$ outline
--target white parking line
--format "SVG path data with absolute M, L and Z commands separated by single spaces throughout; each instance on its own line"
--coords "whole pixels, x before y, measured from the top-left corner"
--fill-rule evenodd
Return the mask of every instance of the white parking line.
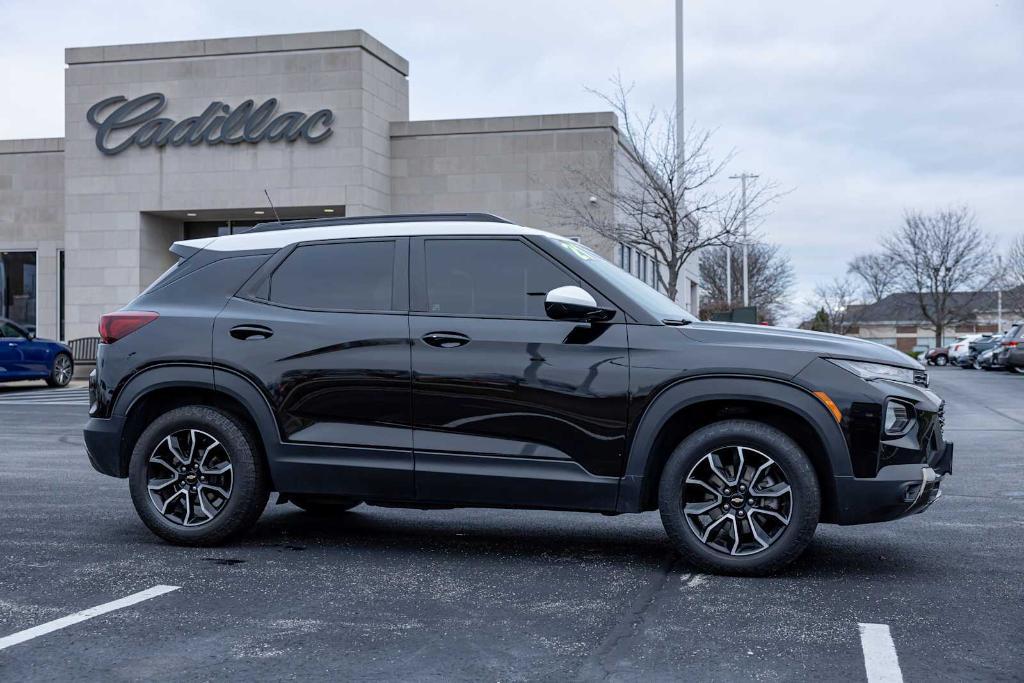
M 859 623 L 859 627 L 862 647 L 868 683 L 903 683 L 903 679 L 896 650 L 888 626 L 884 624 Z
M 4 649 L 81 622 L 103 614 L 127 607 L 172 591 L 179 590 L 178 586 L 158 585 L 153 587 L 117 600 L 96 606 L 10 635 L 0 639 L 0 650 Z

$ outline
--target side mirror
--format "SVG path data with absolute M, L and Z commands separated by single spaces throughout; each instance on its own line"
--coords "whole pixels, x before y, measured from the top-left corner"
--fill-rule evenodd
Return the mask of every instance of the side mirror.
M 564 286 L 552 290 L 547 293 L 545 300 L 545 312 L 551 319 L 584 322 L 598 322 L 610 320 L 616 314 L 613 309 L 600 308 L 593 297 L 587 292 L 578 286 Z

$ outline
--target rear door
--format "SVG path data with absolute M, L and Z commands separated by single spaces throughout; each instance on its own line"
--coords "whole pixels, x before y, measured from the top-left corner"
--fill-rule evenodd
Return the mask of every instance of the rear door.
M 216 365 L 248 376 L 264 393 L 275 415 L 281 444 L 275 445 L 272 469 L 278 488 L 287 493 L 319 493 L 409 500 L 414 496 L 410 406 L 411 386 L 408 316 L 408 239 L 391 238 L 309 243 L 287 249 L 272 258 L 216 319 L 212 354 Z

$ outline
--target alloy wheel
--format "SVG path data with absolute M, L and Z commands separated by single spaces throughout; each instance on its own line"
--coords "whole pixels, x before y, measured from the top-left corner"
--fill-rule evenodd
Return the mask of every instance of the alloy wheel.
M 793 494 L 782 467 L 765 453 L 745 446 L 727 446 L 718 448 L 702 457 L 691 469 L 685 481 L 682 496 L 683 512 L 690 529 L 703 544 L 719 552 L 733 556 L 752 555 L 764 551 L 780 538 L 790 523 L 793 510 Z
M 53 377 L 58 384 L 64 386 L 70 382 L 73 370 L 71 360 L 65 355 L 59 355 L 54 362 Z
M 161 440 L 150 455 L 147 466 L 147 483 L 150 500 L 158 512 L 167 520 L 182 526 L 193 527 L 210 523 L 224 508 L 230 499 L 233 482 L 232 464 L 228 452 L 218 440 L 206 432 L 195 429 L 183 429 L 174 432 Z

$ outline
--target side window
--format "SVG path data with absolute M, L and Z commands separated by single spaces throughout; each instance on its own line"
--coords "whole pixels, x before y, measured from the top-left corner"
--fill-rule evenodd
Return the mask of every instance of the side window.
M 578 280 L 520 241 L 509 239 L 429 239 L 424 242 L 427 311 L 432 313 L 513 317 L 545 317 L 544 299 L 547 292 L 559 286 L 581 284 Z
M 20 331 L 13 325 L 5 322 L 6 323 L 0 323 L 0 338 L 17 338 L 22 336 Z
M 274 272 L 270 280 L 269 301 L 283 305 L 326 310 L 393 310 L 395 243 L 391 241 L 351 242 L 300 246 L 293 251 Z

